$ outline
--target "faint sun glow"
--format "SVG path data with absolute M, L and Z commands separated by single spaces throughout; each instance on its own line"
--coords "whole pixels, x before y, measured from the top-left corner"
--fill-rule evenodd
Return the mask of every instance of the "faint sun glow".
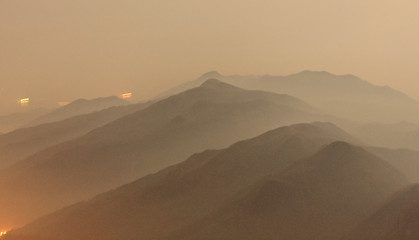
M 23 107 L 28 106 L 29 102 L 30 99 L 28 98 L 23 98 L 19 100 L 20 105 Z
M 120 96 L 124 99 L 128 99 L 132 97 L 132 93 L 125 93 Z

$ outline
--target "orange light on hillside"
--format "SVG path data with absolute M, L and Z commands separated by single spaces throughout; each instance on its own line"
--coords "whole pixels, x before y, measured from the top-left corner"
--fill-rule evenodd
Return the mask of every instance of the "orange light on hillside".
M 120 96 L 124 99 L 128 99 L 132 97 L 132 93 L 125 93 Z

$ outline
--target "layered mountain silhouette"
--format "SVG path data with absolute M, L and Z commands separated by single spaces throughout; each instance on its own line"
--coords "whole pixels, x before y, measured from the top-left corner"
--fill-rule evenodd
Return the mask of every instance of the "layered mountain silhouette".
M 214 80 L 208 80 L 201 86 L 155 103 L 145 109 L 126 116 L 94 130 L 83 136 L 48 148 L 30 156 L 12 166 L 2 170 L 0 174 L 0 188 L 8 192 L 8 198 L 0 198 L 0 204 L 7 210 L 0 212 L 0 224 L 12 223 L 16 226 L 63 206 L 92 196 L 99 193 L 181 161 L 194 153 L 208 149 L 225 147 L 239 140 L 251 137 L 282 125 L 298 122 L 305 122 L 323 118 L 315 109 L 302 101 L 288 95 L 282 95 L 259 91 L 248 91 Z
M 34 127 L 22 128 L 0 136 L 0 169 L 11 165 L 30 155 L 49 147 L 83 135 L 94 129 L 102 126 L 119 118 L 147 107 L 151 103 L 144 103 L 112 107 L 103 110 L 77 116 L 57 122 L 42 124 Z
M 323 71 L 319 72 L 313 71 L 305 71 L 287 76 L 242 76 L 236 75 L 228 76 L 224 76 L 217 72 L 213 71 L 207 73 L 195 80 L 181 85 L 169 90 L 160 96 L 165 96 L 173 94 L 195 86 L 198 86 L 207 79 L 215 77 L 221 80 L 234 85 L 248 89 L 264 90 L 273 92 L 290 94 L 307 102 L 327 113 L 350 120 L 363 121 L 393 122 L 404 121 L 413 121 L 419 124 L 419 103 L 406 95 L 387 86 L 376 86 L 353 75 L 336 75 Z
M 148 103 L 132 104 L 116 97 L 77 101 L 37 118 L 23 128 L 12 131 L 12 127 L 0 134 L 0 231 L 12 229 L 2 240 L 106 240 L 127 239 L 182 240 L 277 239 L 292 240 L 419 239 L 419 185 L 407 185 L 419 181 L 419 103 L 394 89 L 376 86 L 351 75 L 334 75 L 327 72 L 304 71 L 300 73 L 282 77 L 270 76 L 224 76 L 213 70 L 192 82 L 186 83 L 168 91 Z M 347 131 L 327 122 L 333 122 Z M 25 123 L 30 119 L 25 115 Z
M 96 197 L 92 200 L 74 205 L 42 218 L 24 227 L 9 234 L 8 240 L 19 239 L 87 240 L 104 239 L 203 239 L 279 239 L 325 239 L 332 239 L 341 235 L 356 225 L 375 206 L 406 183 L 405 177 L 386 162 L 358 147 L 337 140 L 354 141 L 351 137 L 329 123 L 315 123 L 313 124 L 299 124 L 280 128 L 251 139 L 239 142 L 223 150 L 211 150 L 196 154 L 183 162 Z
M 412 240 L 419 239 L 419 185 L 416 184 L 408 187 L 394 195 L 394 196 L 363 222 L 349 236 L 344 238 L 346 240 Z
M 46 114 L 35 119 L 26 124 L 25 127 L 36 126 L 45 123 L 55 122 L 69 118 L 75 116 L 85 114 L 115 106 L 126 105 L 130 104 L 125 100 L 121 99 L 115 96 L 110 96 L 110 97 L 91 99 L 93 100 L 79 99 L 74 101 L 66 105 Z

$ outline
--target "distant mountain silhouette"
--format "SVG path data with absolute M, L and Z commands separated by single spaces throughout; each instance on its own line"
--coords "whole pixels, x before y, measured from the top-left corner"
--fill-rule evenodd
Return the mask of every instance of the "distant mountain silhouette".
M 0 116 L 0 131 L 4 133 L 6 133 L 12 131 L 21 127 L 29 122 L 42 116 L 50 112 L 52 110 L 44 109 L 35 109 L 24 112 L 21 112 L 8 115 Z
M 8 198 L 0 198 L 0 205 L 8 210 L 0 212 L 0 224 L 11 219 L 13 223 L 20 224 L 68 204 L 85 199 L 103 191 L 113 188 L 183 160 L 192 154 L 207 149 L 225 147 L 239 140 L 251 137 L 277 127 L 297 122 L 305 122 L 324 118 L 317 110 L 302 101 L 288 95 L 282 95 L 259 91 L 248 91 L 225 84 L 215 80 L 210 80 L 201 86 L 155 103 L 145 109 L 126 116 L 96 129 L 81 137 L 51 147 L 41 151 L 0 172 L 0 188 L 8 192 Z
M 24 125 L 27 127 L 41 125 L 39 124 L 54 122 L 62 120 L 75 116 L 85 114 L 115 106 L 126 105 L 130 103 L 115 96 L 101 98 L 91 99 L 93 100 L 79 99 L 74 101 L 69 104 L 59 108 Z
M 125 115 L 135 112 L 148 106 L 151 103 L 139 103 L 141 104 L 136 104 L 112 107 L 99 111 L 73 117 L 57 122 L 42 124 L 34 127 L 22 128 L 0 136 L 0 169 L 11 165 L 30 155 L 49 147 L 60 143 L 81 136 L 94 129 L 102 126 Z
M 419 183 L 419 151 L 415 151 L 407 149 L 393 149 L 374 147 L 367 147 L 366 149 L 370 152 L 380 157 L 385 160 L 400 171 L 409 178 L 411 182 Z
M 299 73 L 286 76 L 241 76 L 237 75 L 229 76 L 223 76 L 216 72 L 210 72 L 203 75 L 195 80 L 178 86 L 163 93 L 160 97 L 171 95 L 199 85 L 206 80 L 214 77 L 228 83 L 248 89 L 264 90 L 273 92 L 290 94 L 307 102 L 327 113 L 337 116 L 352 120 L 361 121 L 366 121 L 393 122 L 410 120 L 419 123 L 419 103 L 406 95 L 387 86 L 377 86 L 369 83 L 353 75 L 336 75 L 323 71 L 319 72 L 315 71 L 304 71 Z
M 417 184 L 406 188 L 394 195 L 391 199 L 368 218 L 364 222 L 360 224 L 358 228 L 351 233 L 348 237 L 344 238 L 346 240 L 414 240 L 419 239 L 419 185 Z
M 209 150 L 192 156 L 187 160 L 112 191 L 100 195 L 89 201 L 77 204 L 40 219 L 11 234 L 16 235 L 36 236 L 61 239 L 95 240 L 120 239 L 135 239 L 139 236 L 145 239 L 165 239 L 179 230 L 201 220 L 216 209 L 223 209 L 227 203 L 242 196 L 241 192 L 255 185 L 259 186 L 260 180 L 278 172 L 287 172 L 301 180 L 311 182 L 306 186 L 318 191 L 323 183 L 322 193 L 339 188 L 341 193 L 343 189 L 341 183 L 348 184 L 350 192 L 346 196 L 352 193 L 365 193 L 356 204 L 365 199 L 365 206 L 371 205 L 379 195 L 384 195 L 393 188 L 404 182 L 403 177 L 390 167 L 370 154 L 351 146 L 348 150 L 343 146 L 343 150 L 349 152 L 344 159 L 328 159 L 340 154 L 342 148 L 323 150 L 301 166 L 296 164 L 299 159 L 308 157 L 316 152 L 319 148 L 338 139 L 353 141 L 351 137 L 329 123 L 314 123 L 312 124 L 298 124 L 273 130 L 254 138 L 239 142 L 223 150 Z M 284 208 L 291 207 L 290 196 L 283 196 L 289 200 L 279 201 L 277 208 L 285 201 Z M 348 179 L 353 172 L 362 177 L 351 184 Z M 191 234 L 201 233 L 202 226 L 198 224 Z M 201 239 L 201 235 L 181 236 L 186 238 Z M 312 166 L 314 171 L 299 172 L 304 166 L 309 170 Z M 322 163 L 317 170 L 311 161 Z M 366 174 L 371 168 L 378 173 Z M 368 167 L 366 171 L 357 172 L 362 167 Z M 337 193 L 331 192 L 330 195 L 336 198 Z M 356 191 L 352 186 L 363 187 Z M 386 180 L 381 179 L 381 174 L 385 174 Z M 373 201 L 368 199 L 374 193 Z M 368 183 L 370 192 L 366 192 Z M 275 192 L 266 191 L 267 195 Z M 216 219 L 220 224 L 223 219 Z M 252 227 L 249 231 L 256 230 Z M 292 169 L 290 172 L 284 169 Z

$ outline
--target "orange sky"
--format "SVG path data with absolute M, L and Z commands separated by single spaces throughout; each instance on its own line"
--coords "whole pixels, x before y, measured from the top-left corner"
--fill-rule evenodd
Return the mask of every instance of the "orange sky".
M 305 70 L 324 70 L 338 74 L 352 73 L 378 85 L 389 85 L 419 99 L 419 2 L 415 0 L 388 1 L 384 0 L 216 0 L 209 1 L 189 0 L 26 0 L 0 0 L 0 114 L 10 110 L 10 106 L 16 106 L 18 98 L 28 97 L 41 104 L 73 100 L 80 97 L 90 98 L 132 92 L 137 99 L 145 99 L 179 83 L 191 80 L 210 70 L 216 70 L 224 74 L 260 74 L 285 75 Z

